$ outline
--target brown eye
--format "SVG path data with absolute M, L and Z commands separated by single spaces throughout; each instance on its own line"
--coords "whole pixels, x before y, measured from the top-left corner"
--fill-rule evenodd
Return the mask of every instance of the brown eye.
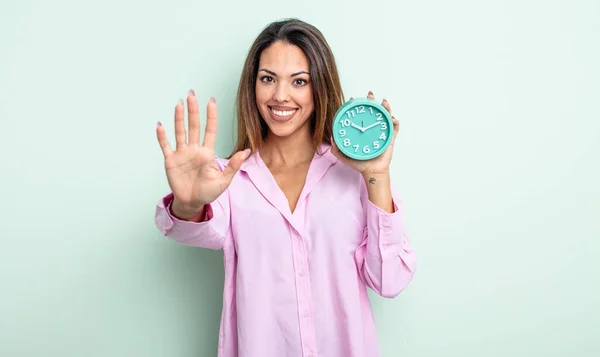
M 262 78 L 261 76 L 261 81 L 264 82 L 270 82 L 274 79 L 270 76 L 263 76 Z
M 294 81 L 297 86 L 302 86 L 307 84 L 307 81 L 304 79 L 298 79 Z

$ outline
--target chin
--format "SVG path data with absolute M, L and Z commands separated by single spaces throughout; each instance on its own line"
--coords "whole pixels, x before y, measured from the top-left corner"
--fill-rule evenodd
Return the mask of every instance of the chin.
M 280 138 L 285 138 L 293 136 L 305 131 L 308 132 L 309 130 L 309 119 L 307 119 L 302 122 L 299 121 L 298 123 L 292 121 L 283 123 L 279 122 L 268 121 L 266 122 L 269 129 L 269 135 Z
M 268 125 L 269 127 L 269 135 L 270 135 L 282 138 L 291 136 L 293 134 L 300 128 L 293 126 L 282 127 L 279 125 Z

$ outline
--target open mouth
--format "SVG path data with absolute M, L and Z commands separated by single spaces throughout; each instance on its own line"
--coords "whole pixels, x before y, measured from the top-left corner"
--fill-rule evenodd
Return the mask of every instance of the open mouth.
M 276 120 L 286 120 L 290 118 L 296 113 L 298 109 L 290 109 L 282 110 L 276 109 L 272 107 L 269 107 L 270 110 L 273 116 Z

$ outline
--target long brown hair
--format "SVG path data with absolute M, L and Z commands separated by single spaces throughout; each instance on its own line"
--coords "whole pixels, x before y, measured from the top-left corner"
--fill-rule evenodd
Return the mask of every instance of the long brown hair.
M 261 117 L 256 102 L 255 88 L 259 61 L 262 51 L 277 41 L 284 41 L 300 48 L 308 58 L 310 75 L 314 101 L 314 112 L 310 120 L 310 126 L 313 137 L 313 146 L 315 150 L 323 143 L 331 144 L 330 139 L 332 132 L 332 121 L 336 111 L 344 103 L 344 97 L 333 53 L 323 35 L 316 27 L 297 19 L 286 19 L 271 23 L 263 29 L 250 48 L 244 65 L 237 93 L 236 103 L 237 125 L 237 140 L 232 153 L 249 148 L 254 152 L 261 146 L 268 132 L 268 127 Z

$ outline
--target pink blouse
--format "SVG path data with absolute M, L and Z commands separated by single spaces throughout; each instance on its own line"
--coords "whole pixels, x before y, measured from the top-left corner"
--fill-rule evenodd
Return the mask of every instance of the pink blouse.
M 227 190 L 210 205 L 208 220 L 198 223 L 179 220 L 169 213 L 173 195 L 168 193 L 156 206 L 155 223 L 163 234 L 183 245 L 223 250 L 225 275 L 218 349 L 218 357 L 377 357 L 379 353 L 375 324 L 367 292 L 367 286 L 383 297 L 394 298 L 410 283 L 416 268 L 416 258 L 406 235 L 401 200 L 393 193 L 395 213 L 388 213 L 369 202 L 365 181 L 360 174 L 340 161 L 328 150 L 322 155 L 316 154 L 310 166 L 304 187 L 295 210 L 291 212 L 286 198 L 258 153 L 253 154 L 244 162 Z M 217 159 L 223 168 L 228 160 Z

